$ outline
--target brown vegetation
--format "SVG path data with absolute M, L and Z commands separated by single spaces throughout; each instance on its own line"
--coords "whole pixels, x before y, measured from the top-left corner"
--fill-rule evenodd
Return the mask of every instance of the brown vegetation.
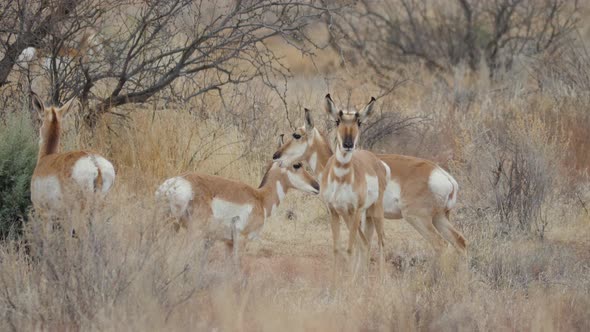
M 458 63 L 444 72 L 434 71 L 412 61 L 399 67 L 412 78 L 388 94 L 364 64 L 339 66 L 345 53 L 322 50 L 322 58 L 315 62 L 277 42 L 286 69 L 295 62 L 300 71 L 286 83 L 286 94 L 278 94 L 262 80 L 254 79 L 246 85 L 225 85 L 223 97 L 209 91 L 180 104 L 157 97 L 139 105 L 123 105 L 99 119 L 92 130 L 81 124 L 81 115 L 71 117 L 64 126 L 63 150 L 92 148 L 114 163 L 118 179 L 102 210 L 80 211 L 63 222 L 82 225 L 77 239 L 58 232 L 48 235 L 40 230 L 42 224 L 33 211 L 21 238 L 4 240 L 0 245 L 0 330 L 296 330 L 300 331 L 417 330 L 590 330 L 590 185 L 587 178 L 590 156 L 587 76 L 590 71 L 583 34 L 559 47 L 561 55 L 543 53 L 514 64 L 511 68 L 492 78 L 485 62 L 474 71 Z M 379 284 L 375 261 L 367 279 L 333 288 L 329 280 L 333 265 L 329 217 L 319 198 L 291 192 L 271 219 L 265 223 L 260 240 L 249 243 L 244 253 L 242 273 L 235 275 L 223 259 L 223 247 L 217 244 L 205 252 L 200 238 L 188 232 L 175 233 L 152 196 L 163 179 L 189 170 L 225 176 L 255 185 L 260 182 L 266 162 L 271 159 L 277 135 L 302 124 L 304 106 L 315 112 L 316 125 L 333 136 L 333 124 L 321 112 L 322 99 L 329 91 L 339 105 L 361 105 L 372 95 L 381 95 L 376 106 L 374 130 L 367 143 L 374 152 L 408 154 L 430 159 L 442 159 L 459 184 L 458 202 L 450 217 L 469 242 L 468 257 L 463 259 L 450 248 L 437 259 L 429 245 L 405 221 L 385 221 L 386 278 Z M 7 113 L 28 109 L 27 92 L 7 85 L 0 94 Z M 202 87 L 175 80 L 169 87 L 187 94 Z

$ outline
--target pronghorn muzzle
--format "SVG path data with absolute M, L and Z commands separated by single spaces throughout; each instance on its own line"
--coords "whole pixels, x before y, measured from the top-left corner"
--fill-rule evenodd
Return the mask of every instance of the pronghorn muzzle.
M 348 135 L 344 138 L 343 142 L 343 146 L 344 150 L 345 150 L 349 151 L 354 149 L 354 138 Z
M 281 157 L 281 151 L 277 151 L 273 154 L 272 159 L 273 157 L 273 161 L 275 161 Z

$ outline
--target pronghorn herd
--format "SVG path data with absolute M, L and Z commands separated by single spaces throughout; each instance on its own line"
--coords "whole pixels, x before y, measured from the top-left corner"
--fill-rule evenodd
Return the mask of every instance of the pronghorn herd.
M 338 109 L 328 93 L 325 99 L 325 111 L 336 123 L 336 141 L 334 154 L 327 140 L 314 125 L 310 109 L 305 109 L 305 124 L 294 131 L 286 143 L 280 137 L 279 146 L 267 168 L 259 187 L 255 188 L 241 182 L 198 172 L 186 173 L 164 180 L 154 195 L 174 220 L 175 230 L 186 229 L 191 233 L 202 232 L 207 247 L 215 240 L 223 240 L 235 263 L 239 265 L 239 247 L 245 244 L 244 240 L 256 238 L 268 218 L 284 198 L 289 189 L 296 189 L 307 193 L 318 194 L 329 210 L 335 261 L 351 259 L 353 254 L 358 253 L 358 259 L 350 260 L 354 269 L 366 267 L 369 261 L 371 239 L 375 229 L 378 237 L 379 257 L 379 270 L 383 269 L 384 233 L 384 219 L 405 219 L 440 253 L 448 242 L 463 254 L 466 250 L 466 242 L 462 234 L 449 223 L 449 214 L 457 199 L 458 185 L 451 175 L 431 161 L 400 155 L 376 155 L 369 151 L 359 149 L 360 128 L 371 115 L 376 102 L 374 98 L 360 111 Z M 71 100 L 61 107 L 47 107 L 33 92 L 32 105 L 42 118 L 37 164 L 31 182 L 31 197 L 35 210 L 47 219 L 54 220 L 71 210 L 83 207 L 91 199 L 102 199 L 113 186 L 115 178 L 113 165 L 97 153 L 89 151 L 58 152 L 62 119 L 75 103 Z M 345 252 L 340 251 L 340 222 L 342 218 L 349 231 L 348 244 Z M 302 161 L 309 165 L 313 176 L 304 169 Z

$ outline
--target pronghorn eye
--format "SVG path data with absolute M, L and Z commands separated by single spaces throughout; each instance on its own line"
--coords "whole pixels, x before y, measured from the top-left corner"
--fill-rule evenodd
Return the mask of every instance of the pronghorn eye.
M 297 139 L 297 140 L 301 138 L 301 135 L 295 133 L 291 136 L 293 136 L 293 138 Z
M 336 120 L 336 126 L 339 126 L 340 122 L 340 119 Z
M 294 169 L 298 169 L 302 167 L 302 164 L 300 163 L 296 163 L 298 164 L 294 164 L 293 167 Z

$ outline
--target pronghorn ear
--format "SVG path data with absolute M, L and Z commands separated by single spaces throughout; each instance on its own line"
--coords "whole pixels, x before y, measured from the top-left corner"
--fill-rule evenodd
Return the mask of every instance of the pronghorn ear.
M 67 102 L 60 108 L 57 111 L 60 115 L 62 117 L 66 116 L 72 108 L 76 99 L 74 96 L 72 99 L 71 99 Z
M 373 97 L 372 96 L 370 101 L 359 114 L 359 121 L 362 123 L 372 114 L 374 109 L 374 106 L 376 99 Z
M 306 129 L 313 129 L 314 127 L 314 125 L 313 120 L 311 116 L 311 111 L 308 109 L 306 108 L 304 109 L 305 113 L 305 125 Z
M 327 113 L 331 115 L 331 116 L 334 120 L 338 121 L 340 117 L 340 115 L 334 103 L 331 98 L 330 94 L 327 94 L 325 98 L 325 109 Z
M 281 147 L 284 143 L 284 134 L 280 134 L 278 140 L 278 148 L 282 148 Z
M 38 114 L 42 116 L 44 112 L 45 109 L 43 101 L 42 101 L 36 93 L 31 91 L 31 101 L 33 108 Z

